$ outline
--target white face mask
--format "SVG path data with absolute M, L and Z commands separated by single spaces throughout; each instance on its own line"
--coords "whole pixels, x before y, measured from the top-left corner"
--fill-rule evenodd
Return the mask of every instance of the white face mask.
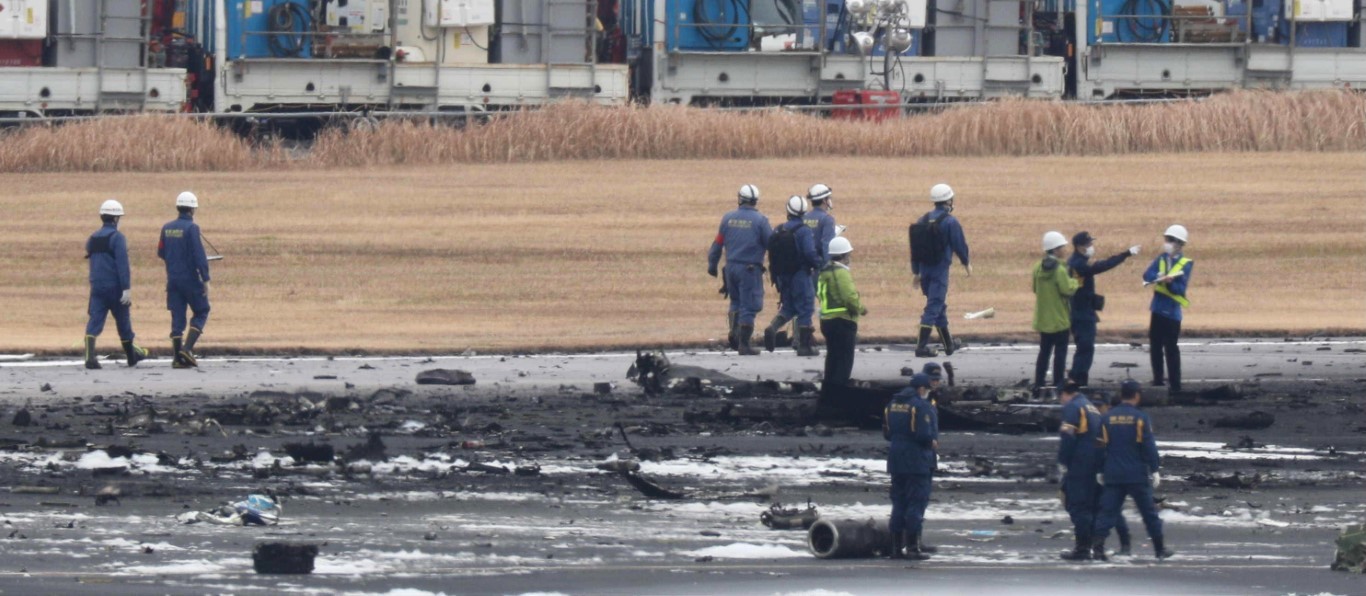
M 1165 243 L 1163 246 L 1163 250 L 1165 254 L 1171 255 L 1175 253 L 1176 249 L 1175 245 L 1172 243 Z
M 1095 252 L 1095 246 L 1089 246 L 1084 250 L 1084 255 L 1089 258 L 1094 256 Z

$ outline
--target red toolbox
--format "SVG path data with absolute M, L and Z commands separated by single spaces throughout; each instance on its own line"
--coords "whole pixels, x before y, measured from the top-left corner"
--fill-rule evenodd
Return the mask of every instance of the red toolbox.
M 0 40 L 0 67 L 19 67 L 42 66 L 42 48 L 43 40 L 7 40 Z
M 834 106 L 863 106 L 854 108 L 848 108 L 842 107 L 831 110 L 831 118 L 839 120 L 863 120 L 880 121 L 897 118 L 900 114 L 900 95 L 897 91 L 875 90 L 841 90 L 834 93 L 832 102 Z

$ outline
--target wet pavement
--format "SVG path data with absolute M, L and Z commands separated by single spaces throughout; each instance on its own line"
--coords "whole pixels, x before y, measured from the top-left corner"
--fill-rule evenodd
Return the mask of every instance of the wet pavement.
M 1338 528 L 1366 519 L 1366 416 L 1358 396 L 1366 375 L 1366 340 L 1194 342 L 1182 348 L 1193 387 L 1237 381 L 1248 388 L 1244 400 L 1150 409 L 1165 453 L 1163 516 L 1175 558 L 1158 563 L 1135 516 L 1135 556 L 1074 566 L 1056 558 L 1072 541 L 1050 472 L 1056 440 L 1048 434 L 945 433 L 925 538 L 942 549 L 930 562 L 820 561 L 806 553 L 804 532 L 769 530 L 758 521 L 771 502 L 817 505 L 824 517 L 863 519 L 887 515 L 881 434 L 841 426 L 777 424 L 696 416 L 734 400 L 786 405 L 810 396 L 761 396 L 744 400 L 688 395 L 646 398 L 624 376 L 636 354 L 366 358 L 204 358 L 201 371 L 173 371 L 165 360 L 88 372 L 72 361 L 0 361 L 0 590 L 72 593 L 565 593 L 569 594 L 828 593 L 1070 593 L 1335 594 L 1365 593 L 1363 578 L 1328 571 Z M 717 369 L 740 379 L 814 380 L 822 362 L 781 353 L 746 359 L 720 352 L 670 352 L 673 363 Z M 952 357 L 960 382 L 1008 387 L 1031 375 L 1035 347 L 1002 345 L 973 347 Z M 285 503 L 281 525 L 261 528 L 180 523 L 176 516 L 269 490 Z M 280 540 L 322 545 L 311 576 L 258 576 L 252 571 L 251 550 L 257 542 Z M 1147 377 L 1147 353 L 1119 344 L 1099 349 L 1092 384 Z M 858 357 L 855 378 L 896 378 L 902 366 L 920 366 L 905 346 L 868 346 Z M 649 500 L 599 463 L 614 458 L 640 458 L 642 473 L 689 498 Z M 1251 410 L 1273 413 L 1276 421 L 1263 431 L 1214 428 L 1217 416 Z M 416 373 L 433 368 L 465 369 L 478 380 L 474 386 L 416 386 Z M 286 455 L 290 442 L 332 445 L 343 462 L 303 462 Z M 1256 480 L 1243 489 L 1208 484 L 1234 473 Z M 97 507 L 95 493 L 116 487 L 119 501 Z M 384 453 L 354 451 L 380 434 Z M 29 425 L 12 425 L 19 409 L 29 412 Z M 604 381 L 616 385 L 607 395 L 593 389 Z

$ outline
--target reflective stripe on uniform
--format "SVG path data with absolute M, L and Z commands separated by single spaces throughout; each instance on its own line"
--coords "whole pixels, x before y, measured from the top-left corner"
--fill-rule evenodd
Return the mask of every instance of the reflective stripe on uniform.
M 1184 296 L 1173 294 L 1164 284 L 1157 284 L 1153 287 L 1155 292 L 1171 298 L 1183 307 L 1189 307 L 1190 301 Z M 1171 273 L 1174 274 L 1183 271 L 1186 265 L 1190 263 L 1190 259 L 1183 257 L 1172 266 Z M 1168 275 L 1167 264 L 1166 259 L 1159 259 L 1159 277 L 1164 277 Z
M 844 307 L 830 308 L 830 305 L 828 292 L 829 288 L 827 282 L 820 278 L 817 285 L 817 294 L 821 307 L 821 315 L 848 312 L 848 308 Z
M 1142 419 L 1138 419 L 1136 426 L 1136 443 L 1143 443 L 1143 436 L 1144 422 Z

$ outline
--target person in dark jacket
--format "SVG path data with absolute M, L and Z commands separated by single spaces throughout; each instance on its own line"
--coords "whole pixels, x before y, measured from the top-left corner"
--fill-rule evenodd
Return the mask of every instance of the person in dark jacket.
M 1086 230 L 1076 234 L 1072 239 L 1074 250 L 1067 263 L 1072 276 L 1080 281 L 1080 286 L 1071 299 L 1071 331 L 1076 347 L 1068 377 L 1084 389 L 1089 384 L 1089 372 L 1094 361 L 1095 343 L 1099 318 L 1098 313 L 1103 309 L 1104 297 L 1096 293 L 1095 277 L 1112 269 L 1139 253 L 1140 247 L 1136 245 L 1123 252 L 1102 260 L 1091 261 L 1095 254 L 1094 238 Z
M 933 473 L 937 466 L 938 426 L 937 411 L 926 399 L 930 390 L 930 380 L 925 374 L 915 374 L 911 380 L 910 387 L 897 393 L 884 410 L 883 436 L 890 442 L 887 468 L 892 480 L 891 494 L 892 510 L 889 526 L 893 540 L 892 558 L 906 558 L 923 561 L 931 557 L 920 549 L 924 517 L 931 494 Z
M 937 222 L 941 239 L 940 258 L 932 263 L 923 263 L 917 260 L 913 247 L 910 262 L 913 278 L 913 285 L 918 287 L 927 300 L 921 318 L 915 356 L 919 358 L 935 357 L 938 353 L 928 345 L 931 332 L 937 328 L 947 356 L 952 355 L 960 346 L 951 335 L 948 325 L 946 300 L 948 295 L 951 264 L 954 256 L 958 257 L 968 277 L 972 275 L 968 246 L 961 224 L 953 214 L 955 193 L 948 184 L 938 184 L 931 188 L 931 199 L 935 208 L 921 217 L 917 223 Z
M 822 260 L 813 240 L 814 233 L 803 220 L 808 208 L 806 199 L 795 195 L 789 198 L 786 208 L 788 220 L 774 231 L 775 238 L 781 233 L 790 233 L 795 246 L 780 247 L 776 246 L 769 251 L 770 269 L 781 298 L 781 308 L 764 332 L 764 346 L 767 351 L 772 352 L 777 348 L 777 334 L 790 321 L 795 320 L 798 331 L 796 351 L 799 356 L 807 357 L 820 355 L 815 346 L 813 316 L 815 308 L 815 292 L 816 274 L 822 266 Z M 795 267 L 787 272 L 780 271 L 780 267 Z M 798 261 L 794 263 L 776 263 L 777 260 Z
M 1068 382 L 1060 392 L 1061 411 L 1060 440 L 1057 458 L 1061 488 L 1065 508 L 1073 524 L 1075 542 L 1073 550 L 1062 555 L 1062 559 L 1072 561 L 1090 560 L 1094 540 L 1092 536 L 1095 526 L 1095 515 L 1100 487 L 1096 480 L 1103 457 L 1099 441 L 1101 414 L 1075 382 Z
M 148 357 L 148 351 L 136 345 L 131 320 L 131 270 L 126 238 L 117 228 L 124 211 L 123 206 L 117 201 L 111 199 L 104 202 L 99 210 L 103 226 L 88 238 L 86 245 L 86 257 L 89 262 L 89 274 L 90 292 L 88 308 L 89 317 L 84 338 L 85 369 L 101 369 L 96 352 L 96 339 L 102 333 L 108 314 L 113 314 L 128 364 L 131 368 Z
M 1115 523 L 1114 530 L 1119 541 L 1119 547 L 1115 554 L 1121 556 L 1131 556 L 1131 531 L 1121 510 L 1114 518 Z M 1111 408 L 1119 406 L 1123 400 L 1121 394 L 1112 394 L 1108 400 L 1102 398 L 1094 400 L 1093 404 L 1099 411 L 1102 418 L 1108 413 Z M 1100 499 L 1104 488 L 1098 485 L 1095 494 L 1095 522 L 1099 525 L 1100 509 Z M 1107 560 L 1106 554 L 1103 543 L 1095 546 L 1092 559 L 1099 560 Z M 1101 445 L 1100 450 L 1103 456 L 1105 446 Z
M 738 207 L 723 216 L 716 236 L 708 252 L 708 274 L 717 278 L 723 252 L 726 260 L 724 283 L 729 294 L 730 304 L 728 315 L 730 346 L 740 354 L 750 356 L 760 354 L 751 344 L 756 316 L 763 308 L 764 290 L 763 275 L 765 270 L 763 264 L 772 229 L 768 219 L 757 210 L 756 206 L 760 196 L 759 189 L 753 185 L 746 184 L 738 191 Z
M 167 275 L 167 307 L 171 314 L 171 338 L 174 355 L 172 368 L 197 368 L 197 360 L 193 350 L 204 329 L 210 311 L 209 294 L 211 281 L 208 261 L 199 226 L 192 220 L 198 205 L 197 196 L 190 192 L 182 192 L 176 199 L 178 217 L 162 227 L 157 256 L 164 261 Z M 192 312 L 187 331 L 186 308 Z
M 831 213 L 833 209 L 833 192 L 827 185 L 818 183 L 810 187 L 806 197 L 811 204 L 811 208 L 804 217 L 805 224 L 812 229 L 816 246 L 822 260 L 821 267 L 827 265 L 829 261 L 828 249 L 829 243 L 836 235 L 838 226 L 834 217 Z
M 1104 541 L 1115 526 L 1126 497 L 1131 497 L 1142 518 L 1158 559 L 1172 557 L 1173 552 L 1166 548 L 1162 522 L 1153 499 L 1153 490 L 1160 485 L 1160 457 L 1151 420 L 1146 413 L 1138 409 L 1141 398 L 1141 385 L 1135 380 L 1126 380 L 1121 386 L 1121 404 L 1113 408 L 1101 418 L 1101 441 L 1105 446 L 1105 459 L 1099 479 L 1104 486 L 1100 504 L 1100 515 L 1094 538 L 1093 555 L 1104 560 Z

